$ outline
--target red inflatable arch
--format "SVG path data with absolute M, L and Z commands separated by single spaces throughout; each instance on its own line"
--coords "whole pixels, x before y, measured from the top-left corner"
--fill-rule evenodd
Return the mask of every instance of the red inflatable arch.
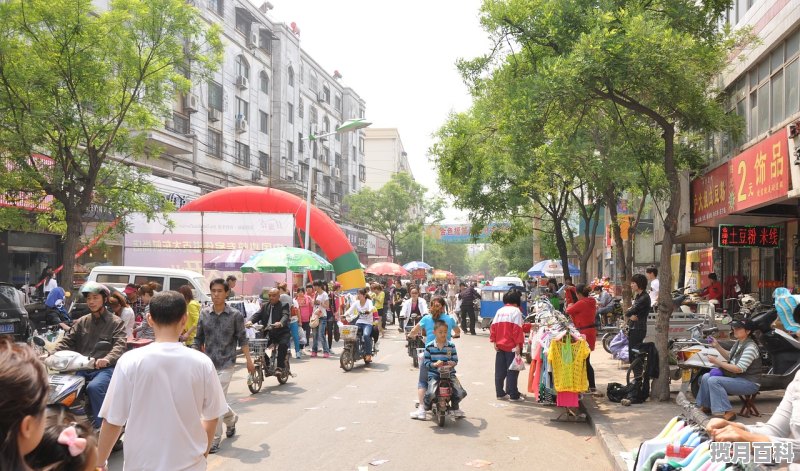
M 207 212 L 222 212 L 285 213 L 293 214 L 297 228 L 306 231 L 306 204 L 304 200 L 287 192 L 271 188 L 248 186 L 241 186 L 218 190 L 202 196 L 182 207 L 180 211 Z M 326 257 L 333 264 L 337 280 L 341 283 L 344 290 L 363 288 L 366 283 L 365 276 L 356 253 L 345 234 L 334 221 L 312 204 L 310 213 L 311 229 L 309 235 L 322 249 Z

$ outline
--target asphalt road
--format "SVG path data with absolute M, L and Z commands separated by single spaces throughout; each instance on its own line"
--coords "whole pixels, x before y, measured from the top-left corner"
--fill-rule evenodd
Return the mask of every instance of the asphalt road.
M 367 368 L 361 361 L 347 374 L 339 368 L 338 354 L 342 348 L 342 342 L 334 345 L 334 356 L 328 359 L 304 357 L 291 363 L 296 376 L 281 387 L 274 378 L 267 378 L 260 393 L 251 395 L 246 385 L 246 370 L 240 361 L 227 398 L 239 416 L 236 435 L 230 439 L 223 438 L 220 452 L 209 457 L 208 470 L 276 469 L 281 470 L 368 470 L 385 471 L 423 468 L 440 470 L 481 468 L 503 470 L 612 469 L 588 425 L 577 423 L 553 423 L 550 419 L 558 416 L 562 410 L 529 402 L 517 403 L 496 400 L 493 384 L 494 354 L 485 332 L 455 340 L 459 355 L 458 375 L 469 396 L 461 404 L 467 418 L 456 421 L 449 418 L 445 428 L 440 428 L 432 421 L 410 420 L 409 413 L 414 407 L 417 373 L 407 355 L 402 335 L 390 326 L 385 339 L 381 340 L 375 362 Z M 112 455 L 111 470 L 121 470 L 122 452 Z M 520 385 L 527 382 L 527 371 L 521 374 Z

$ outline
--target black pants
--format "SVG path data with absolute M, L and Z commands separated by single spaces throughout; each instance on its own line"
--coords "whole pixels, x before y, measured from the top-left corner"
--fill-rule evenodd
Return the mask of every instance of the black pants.
M 476 335 L 475 326 L 476 317 L 474 308 L 471 305 L 470 307 L 461 309 L 461 330 L 467 333 L 468 329 L 468 319 L 469 321 L 469 332 Z
M 629 331 L 629 361 L 632 362 L 635 358 L 635 354 L 631 351 L 635 349 L 637 350 L 640 349 L 646 335 L 646 332 L 633 331 Z M 634 375 L 638 377 L 642 374 L 641 368 L 637 368 L 634 372 Z
M 378 311 L 381 321 L 381 331 L 385 330 L 386 326 L 387 318 L 386 305 L 379 310 Z
M 278 354 L 277 363 L 277 367 L 282 369 L 286 367 L 286 358 L 288 350 L 289 344 L 288 339 L 285 341 L 280 341 L 278 344 L 278 349 L 277 356 Z M 270 363 L 268 355 L 265 352 L 265 365 L 269 365 Z
M 302 322 L 301 327 L 303 331 L 306 338 L 306 346 L 310 346 L 311 344 L 311 333 L 310 322 Z
M 507 393 L 512 399 L 516 399 L 520 397 L 520 392 L 518 389 L 518 383 L 519 371 L 509 369 L 516 355 L 515 352 L 507 352 L 499 350 L 496 352 L 495 367 L 495 380 L 496 396 L 499 398 L 504 397 Z
M 590 355 L 588 355 L 586 361 L 586 369 L 588 378 L 589 388 L 592 389 L 596 389 L 595 377 L 595 373 L 593 368 L 590 362 Z
M 328 316 L 327 321 L 326 328 L 326 332 L 327 340 L 329 347 L 333 345 L 334 333 L 336 331 L 338 331 L 338 323 L 334 321 L 334 316 Z M 335 336 L 338 337 L 338 335 Z

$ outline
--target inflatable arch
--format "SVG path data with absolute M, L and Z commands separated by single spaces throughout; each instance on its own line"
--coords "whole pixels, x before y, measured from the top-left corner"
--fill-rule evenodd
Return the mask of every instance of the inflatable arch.
M 288 213 L 294 215 L 297 228 L 306 231 L 306 204 L 304 200 L 287 192 L 271 188 L 248 186 L 241 186 L 218 190 L 202 196 L 182 207 L 180 211 L 276 213 Z M 352 290 L 362 288 L 366 285 L 365 275 L 357 255 L 345 234 L 338 225 L 323 212 L 312 204 L 310 213 L 311 227 L 309 237 L 318 244 L 334 267 L 337 281 L 341 283 L 343 290 Z

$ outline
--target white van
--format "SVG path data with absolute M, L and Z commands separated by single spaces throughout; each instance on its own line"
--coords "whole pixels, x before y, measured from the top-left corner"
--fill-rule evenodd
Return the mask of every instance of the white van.
M 525 286 L 520 277 L 516 277 L 506 276 L 502 276 L 500 277 L 496 277 L 492 280 L 491 285 L 494 286 L 517 286 L 523 289 Z
M 163 290 L 176 290 L 185 284 L 192 287 L 194 297 L 201 305 L 210 302 L 210 290 L 204 277 L 199 273 L 187 270 L 162 268 L 126 266 L 95 266 L 86 280 L 101 283 L 109 287 L 117 288 L 121 291 L 130 283 L 141 285 L 151 281 L 160 284 Z

